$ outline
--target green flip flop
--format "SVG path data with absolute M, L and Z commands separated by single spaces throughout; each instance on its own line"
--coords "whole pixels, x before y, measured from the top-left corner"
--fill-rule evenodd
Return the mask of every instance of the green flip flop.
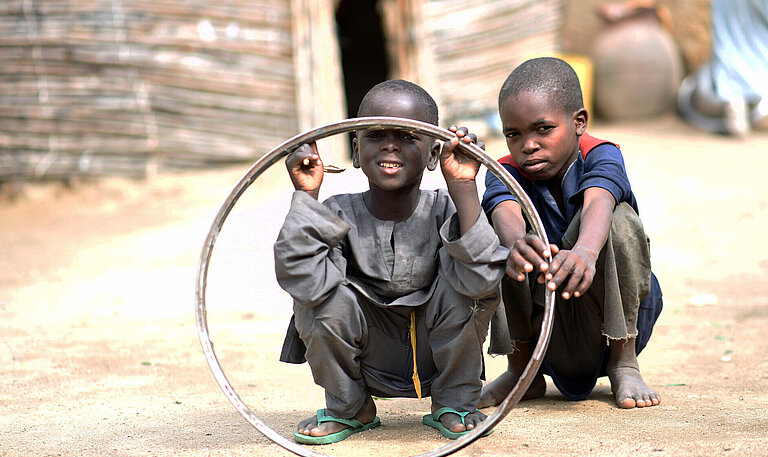
M 460 416 L 463 424 L 466 425 L 465 420 L 465 416 L 469 414 L 469 412 L 460 412 L 452 408 L 444 407 L 439 409 L 433 414 L 424 415 L 422 422 L 424 424 L 439 430 L 444 437 L 452 439 L 456 439 L 466 434 L 471 432 L 471 430 L 467 430 L 463 432 L 453 432 L 446 427 L 439 419 L 444 413 L 452 413 Z M 484 433 L 482 436 L 487 436 L 493 432 L 493 428 Z
M 328 444 L 337 442 L 345 439 L 353 434 L 374 428 L 381 424 L 379 417 L 375 417 L 374 420 L 367 424 L 364 424 L 357 420 L 351 419 L 338 418 L 325 414 L 325 409 L 321 409 L 316 412 L 318 425 L 327 422 L 337 422 L 349 426 L 349 428 L 328 435 L 316 437 L 299 433 L 298 431 L 294 432 L 294 438 L 296 442 L 304 444 Z

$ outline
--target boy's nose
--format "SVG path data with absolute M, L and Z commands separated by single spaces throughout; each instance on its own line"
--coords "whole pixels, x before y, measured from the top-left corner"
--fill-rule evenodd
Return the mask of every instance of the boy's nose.
M 538 144 L 536 143 L 534 139 L 530 138 L 524 140 L 523 145 L 522 152 L 528 154 L 530 154 L 538 150 L 539 148 Z
M 386 152 L 399 152 L 400 148 L 399 147 L 396 143 L 392 142 L 388 142 L 383 145 L 383 146 L 382 150 Z
M 399 141 L 396 136 L 391 135 L 387 135 L 383 144 L 383 149 L 387 151 L 400 151 L 400 146 Z

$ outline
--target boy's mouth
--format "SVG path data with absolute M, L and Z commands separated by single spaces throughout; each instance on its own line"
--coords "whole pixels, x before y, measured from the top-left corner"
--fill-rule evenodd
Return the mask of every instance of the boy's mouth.
M 376 164 L 380 167 L 390 169 L 397 169 L 402 167 L 402 164 L 391 162 L 379 162 Z
M 541 159 L 529 159 L 524 162 L 523 165 L 527 171 L 535 172 L 539 171 L 546 166 L 547 162 Z

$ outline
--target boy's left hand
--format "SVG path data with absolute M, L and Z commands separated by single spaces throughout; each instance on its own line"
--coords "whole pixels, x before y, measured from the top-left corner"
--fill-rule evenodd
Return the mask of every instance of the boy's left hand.
M 482 141 L 478 141 L 476 134 L 469 134 L 467 127 L 460 127 L 452 126 L 448 129 L 456 134 L 456 137 L 444 143 L 441 149 L 440 156 L 441 169 L 446 181 L 473 181 L 478 173 L 480 164 L 478 161 L 463 154 L 456 154 L 454 150 L 458 147 L 459 142 L 470 143 L 476 143 L 480 148 L 485 149 L 485 145 Z
M 561 294 L 564 299 L 568 299 L 572 297 L 579 297 L 584 294 L 591 285 L 595 275 L 596 269 L 597 254 L 586 249 L 580 248 L 578 246 L 570 250 L 559 250 L 549 265 L 548 269 L 539 280 L 540 283 L 546 282 L 547 288 L 553 291 L 558 289 L 561 285 L 565 284 Z

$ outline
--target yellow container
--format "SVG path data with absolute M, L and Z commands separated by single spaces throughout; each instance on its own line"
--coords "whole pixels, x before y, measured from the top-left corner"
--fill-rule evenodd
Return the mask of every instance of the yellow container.
M 567 62 L 574 70 L 579 78 L 582 91 L 584 106 L 592 117 L 594 114 L 592 110 L 593 102 L 593 95 L 594 73 L 593 64 L 590 58 L 584 55 L 571 53 L 555 53 L 553 56 L 561 59 Z
M 594 66 L 592 61 L 588 56 L 575 53 L 563 53 L 556 52 L 547 54 L 533 54 L 528 56 L 527 59 L 542 57 L 553 57 L 561 59 L 568 63 L 572 67 L 579 78 L 582 94 L 584 106 L 592 118 L 595 114 L 592 110 L 593 105 L 594 81 Z

